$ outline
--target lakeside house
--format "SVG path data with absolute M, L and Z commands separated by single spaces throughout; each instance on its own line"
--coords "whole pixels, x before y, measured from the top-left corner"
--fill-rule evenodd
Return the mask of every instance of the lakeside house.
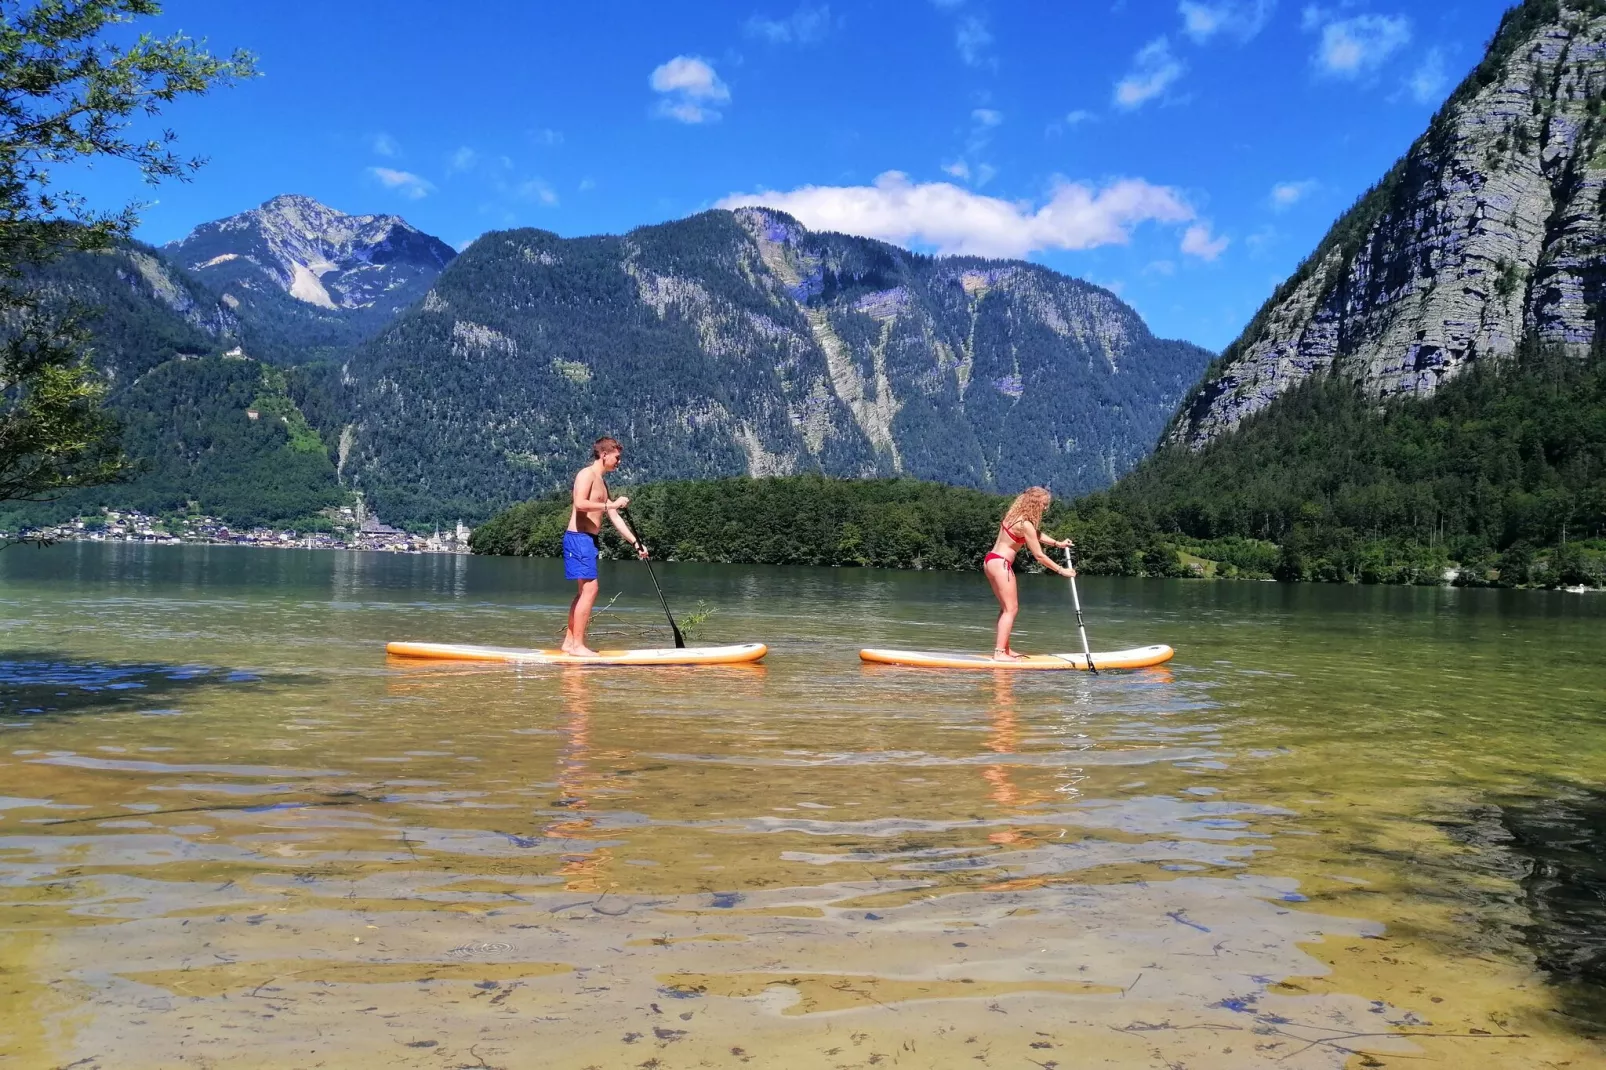
M 237 531 L 220 519 L 205 514 L 165 520 L 133 510 L 108 510 L 98 516 L 80 517 L 55 525 L 22 529 L 16 533 L 0 532 L 0 539 L 14 538 L 52 542 L 118 542 L 157 545 L 243 545 L 301 549 L 364 550 L 415 553 L 468 553 L 471 529 L 460 521 L 447 533 L 437 528 L 432 534 L 414 534 L 385 524 L 370 513 L 355 523 L 350 510 L 343 510 L 345 523 L 336 523 L 331 531 L 301 532 L 286 528 L 259 527 Z

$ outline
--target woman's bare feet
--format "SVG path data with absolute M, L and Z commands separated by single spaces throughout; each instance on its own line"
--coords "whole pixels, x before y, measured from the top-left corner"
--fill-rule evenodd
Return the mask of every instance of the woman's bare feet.
M 1020 660 L 1025 656 L 1006 649 L 995 649 L 992 655 L 992 660 L 1000 662 L 1008 662 Z

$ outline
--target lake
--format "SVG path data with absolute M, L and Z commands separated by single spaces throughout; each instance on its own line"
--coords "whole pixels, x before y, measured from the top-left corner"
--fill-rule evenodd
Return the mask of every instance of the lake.
M 1169 642 L 1178 656 L 1164 668 L 1118 674 L 937 672 L 860 665 L 859 645 L 988 649 L 994 605 L 980 574 L 658 565 L 665 592 L 681 614 L 712 606 L 700 641 L 767 641 L 764 664 L 705 669 L 517 668 L 387 660 L 390 638 L 550 646 L 571 593 L 557 561 L 70 543 L 0 552 L 0 1065 L 22 1067 L 1151 1067 L 1600 1066 L 1606 1053 L 1606 595 L 1084 578 L 1080 588 L 1096 650 Z M 666 646 L 667 630 L 643 568 L 606 562 L 597 642 Z M 1078 650 L 1064 582 L 1024 576 L 1020 650 Z

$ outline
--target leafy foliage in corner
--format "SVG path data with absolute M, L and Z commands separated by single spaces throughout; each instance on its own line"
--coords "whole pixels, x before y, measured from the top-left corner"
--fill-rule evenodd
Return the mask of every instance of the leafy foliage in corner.
M 26 285 L 25 271 L 72 250 L 103 250 L 128 232 L 135 219 L 133 208 L 110 214 L 89 212 L 81 198 L 52 188 L 51 168 L 83 160 L 119 159 L 133 164 L 149 182 L 185 176 L 202 162 L 178 157 L 171 130 L 144 141 L 127 133 L 135 116 L 156 116 L 165 104 L 253 74 L 253 58 L 243 52 L 226 59 L 213 56 L 182 35 L 156 39 L 145 34 L 126 47 L 100 39 L 112 27 L 161 12 L 154 0 L 36 0 L 0 8 L 0 319 L 0 500 L 32 499 L 116 478 L 125 468 L 115 443 L 115 426 L 100 406 L 107 392 L 88 360 L 84 310 L 43 300 Z

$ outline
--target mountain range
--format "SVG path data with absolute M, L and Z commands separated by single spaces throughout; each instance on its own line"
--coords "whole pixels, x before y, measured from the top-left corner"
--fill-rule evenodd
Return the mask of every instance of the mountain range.
M 388 521 L 418 525 L 482 517 L 565 484 L 597 435 L 610 432 L 628 442 L 628 480 L 817 472 L 836 476 L 907 475 L 992 490 L 1042 483 L 1068 495 L 1107 485 L 1144 455 L 1211 354 L 1192 344 L 1155 338 L 1135 312 L 1107 290 L 1022 261 L 924 257 L 874 240 L 808 231 L 788 215 L 764 209 L 719 210 L 621 235 L 568 239 L 537 229 L 489 232 L 460 254 L 394 216 L 347 216 L 303 196 L 282 196 L 158 249 L 130 243 L 110 253 L 71 255 L 43 272 L 41 285 L 98 310 L 95 359 L 114 384 L 112 403 L 130 429 L 129 448 L 145 469 L 133 482 L 70 496 L 52 511 L 119 503 L 159 512 L 193 505 L 243 521 L 296 520 L 310 501 L 328 505 L 354 492 Z M 253 499 L 228 472 L 257 472 L 276 455 L 310 484 Z M 277 420 L 263 421 L 259 400 L 271 397 Z

